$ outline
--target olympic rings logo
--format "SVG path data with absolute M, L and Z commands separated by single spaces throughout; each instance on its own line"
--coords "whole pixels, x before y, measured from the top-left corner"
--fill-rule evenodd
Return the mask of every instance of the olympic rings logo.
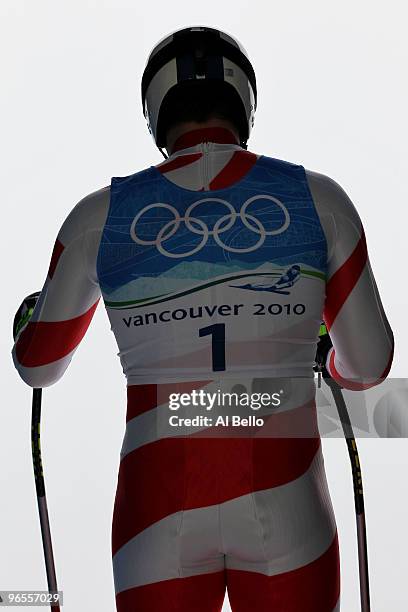
M 200 251 L 207 243 L 209 236 L 213 236 L 216 243 L 226 251 L 237 253 L 249 253 L 261 247 L 266 237 L 281 234 L 287 229 L 290 223 L 290 216 L 288 211 L 281 201 L 269 194 L 252 196 L 244 202 L 240 211 L 236 212 L 232 204 L 225 200 L 211 197 L 198 200 L 188 207 L 184 216 L 180 216 L 176 208 L 166 203 L 154 203 L 146 206 L 138 212 L 131 224 L 130 235 L 134 242 L 141 245 L 155 245 L 160 253 L 166 257 L 175 258 L 187 257 Z M 165 223 L 154 240 L 147 240 L 140 237 L 136 232 L 137 224 L 147 211 L 159 208 L 169 210 L 174 215 L 173 219 Z M 284 214 L 284 220 L 279 228 L 267 231 L 264 226 L 256 216 L 247 212 L 248 207 L 254 202 L 261 199 L 273 202 Z M 258 240 L 251 246 L 242 248 L 234 247 L 224 243 L 220 235 L 232 228 L 238 218 L 252 232 L 259 235 Z M 182 253 L 172 253 L 163 247 L 163 243 L 175 235 L 180 226 L 181 222 L 184 222 L 189 231 L 202 237 L 199 243 L 190 250 Z M 228 213 L 217 220 L 211 231 L 205 222 L 197 217 L 193 217 L 192 213 L 197 206 L 207 202 L 216 202 L 222 204 L 228 209 Z

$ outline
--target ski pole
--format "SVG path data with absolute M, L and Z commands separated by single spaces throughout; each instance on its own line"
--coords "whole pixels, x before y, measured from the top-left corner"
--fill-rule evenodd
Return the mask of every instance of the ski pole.
M 40 522 L 45 562 L 49 594 L 52 596 L 58 595 L 58 591 L 52 545 L 45 489 L 45 485 L 42 467 L 40 440 L 40 428 L 41 412 L 42 392 L 42 388 L 33 388 L 32 403 L 31 440 L 33 466 Z M 29 322 L 33 314 L 34 309 L 39 298 L 41 292 L 34 292 L 25 298 L 18 309 L 13 321 L 13 338 L 15 342 L 22 331 Z M 51 600 L 50 604 L 52 612 L 60 612 L 60 605 L 58 601 L 54 603 Z
M 58 590 L 56 576 L 52 544 L 48 513 L 43 472 L 42 467 L 40 440 L 40 426 L 41 412 L 42 388 L 34 388 L 32 400 L 32 418 L 31 431 L 32 453 L 34 474 L 38 505 L 41 530 L 45 562 L 49 594 L 51 595 L 58 594 Z M 51 612 L 60 612 L 60 603 L 51 603 Z
M 348 449 L 352 470 L 353 483 L 357 529 L 359 568 L 360 591 L 361 607 L 361 612 L 370 612 L 369 574 L 368 565 L 367 538 L 365 516 L 363 490 L 361 470 L 357 446 L 352 426 L 340 385 L 335 380 L 330 377 L 324 377 L 326 384 L 330 387 L 336 406 L 342 426 Z

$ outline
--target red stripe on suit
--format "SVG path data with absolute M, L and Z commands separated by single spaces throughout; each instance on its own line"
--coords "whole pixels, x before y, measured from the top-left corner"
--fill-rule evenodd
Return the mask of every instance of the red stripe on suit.
M 257 161 L 257 155 L 246 151 L 236 151 L 229 162 L 224 167 L 221 171 L 210 183 L 210 189 L 213 190 L 222 189 L 228 187 L 245 176 Z
M 53 250 L 49 267 L 48 274 L 48 276 L 51 280 L 53 276 L 57 265 L 61 255 L 65 247 L 64 246 L 58 239 L 56 239 Z
M 86 312 L 79 316 L 68 320 L 55 322 L 29 322 L 27 326 L 20 335 L 16 347 L 16 355 L 20 364 L 25 367 L 39 367 L 53 362 L 64 357 L 74 350 L 82 339 L 89 325 L 99 301 L 99 298 Z
M 394 343 L 387 364 L 382 374 L 370 382 L 366 382 L 355 380 L 351 380 L 344 377 L 339 373 L 335 366 L 335 349 L 330 354 L 328 369 L 330 374 L 340 385 L 346 389 L 351 390 L 359 391 L 367 389 L 379 384 L 386 378 L 391 368 L 394 352 Z
M 329 331 L 337 315 L 359 279 L 367 261 L 367 247 L 363 229 L 362 234 L 354 250 L 350 256 L 338 270 L 333 275 L 327 283 L 326 290 L 326 299 L 324 311 L 324 320 Z
M 126 422 L 144 413 L 157 407 L 157 406 L 168 402 L 170 394 L 175 393 L 190 393 L 192 390 L 201 388 L 211 382 L 209 379 L 208 381 L 197 381 L 174 383 L 155 385 L 157 384 L 128 385 L 127 390 L 127 405 Z
M 166 438 L 141 446 L 123 457 L 120 465 L 114 512 L 112 535 L 112 549 L 113 555 L 128 541 L 150 525 L 180 510 L 198 508 L 220 503 L 257 490 L 261 490 L 285 484 L 299 477 L 306 472 L 320 446 L 320 438 L 189 438 Z
M 239 570 L 228 570 L 227 575 L 228 592 L 232 610 L 236 612 L 246 612 L 250 610 L 258 612 L 274 611 L 278 612 L 332 612 L 338 601 L 340 593 L 340 569 L 337 533 L 328 550 L 316 560 L 304 566 L 288 572 L 270 576 L 264 574 Z
M 162 581 L 128 589 L 117 594 L 116 599 L 117 612 L 146 611 L 152 612 L 177 611 L 185 610 L 191 612 L 221 612 L 225 591 L 225 576 L 224 571 L 209 573 L 188 577 Z
M 201 153 L 193 153 L 195 154 L 184 155 L 177 157 L 174 159 L 157 167 L 158 170 L 163 174 L 180 168 L 190 164 L 198 160 L 202 155 Z

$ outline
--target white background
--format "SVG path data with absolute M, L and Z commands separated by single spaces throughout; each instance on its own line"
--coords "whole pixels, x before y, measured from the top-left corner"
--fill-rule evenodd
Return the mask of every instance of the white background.
M 160 37 L 181 26 L 202 24 L 219 27 L 236 35 L 247 49 L 256 69 L 259 89 L 259 106 L 250 147 L 253 151 L 295 162 L 329 175 L 342 185 L 358 208 L 366 230 L 369 252 L 386 312 L 397 337 L 393 376 L 407 376 L 406 271 L 407 178 L 407 16 L 404 2 L 348 1 L 329 2 L 321 0 L 275 2 L 213 1 L 138 2 L 134 0 L 39 0 L 35 1 L 3 0 L 0 6 L 1 35 L 1 183 L 2 271 L 1 330 L 2 380 L 0 470 L 0 589 L 46 589 L 30 451 L 30 389 L 19 380 L 10 360 L 12 318 L 23 296 L 42 287 L 55 237 L 64 217 L 81 197 L 109 183 L 111 175 L 127 175 L 161 160 L 147 131 L 141 111 L 140 81 L 147 53 Z M 125 425 L 125 384 L 107 318 L 101 306 L 63 381 L 44 392 L 42 441 L 47 490 L 59 584 L 65 593 L 65 612 L 89 609 L 113 612 L 114 602 L 110 547 L 110 527 L 121 443 Z M 404 612 L 408 599 L 406 588 L 408 440 L 360 440 L 365 483 L 371 573 L 373 612 Z M 344 440 L 324 440 L 328 478 L 340 536 L 342 572 L 342 611 L 359 611 L 354 513 L 349 465 Z

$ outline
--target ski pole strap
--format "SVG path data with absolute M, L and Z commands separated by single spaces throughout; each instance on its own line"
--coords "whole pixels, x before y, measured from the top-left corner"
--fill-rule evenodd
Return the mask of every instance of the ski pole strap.
M 40 429 L 41 409 L 42 389 L 38 388 L 33 390 L 32 407 L 31 440 L 32 444 L 32 453 L 34 474 L 37 497 L 45 497 L 45 487 L 43 473 L 40 442 Z

